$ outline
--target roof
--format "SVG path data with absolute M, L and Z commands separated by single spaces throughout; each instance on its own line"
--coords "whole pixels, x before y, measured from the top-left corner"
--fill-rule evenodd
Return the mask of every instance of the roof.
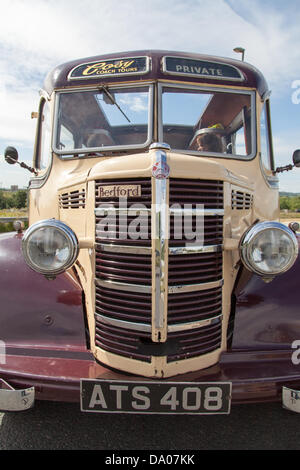
M 107 83 L 122 82 L 132 80 L 143 80 L 164 79 L 189 82 L 219 84 L 256 88 L 262 97 L 268 90 L 267 82 L 261 72 L 253 66 L 243 61 L 227 58 L 193 53 L 159 50 L 139 50 L 108 54 L 78 59 L 59 65 L 47 75 L 44 85 L 45 90 L 49 95 L 56 89 L 74 86 L 91 85 L 96 85 Z

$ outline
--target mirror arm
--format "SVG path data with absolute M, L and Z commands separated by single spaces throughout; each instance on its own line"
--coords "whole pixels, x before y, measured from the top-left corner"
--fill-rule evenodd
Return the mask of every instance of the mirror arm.
M 274 174 L 292 170 L 294 167 L 294 165 L 290 164 L 282 167 L 277 167 L 275 171 L 274 170 Z
M 34 173 L 37 177 L 38 173 L 34 168 L 33 168 L 29 166 L 23 162 L 20 162 L 16 160 L 12 157 L 10 157 L 10 159 L 15 161 L 13 162 L 16 163 L 22 167 L 23 168 L 31 172 L 32 173 Z
M 33 168 L 29 166 L 22 162 L 17 162 L 22 168 L 26 169 L 32 173 L 36 174 L 34 175 L 37 176 L 38 174 L 38 172 Z

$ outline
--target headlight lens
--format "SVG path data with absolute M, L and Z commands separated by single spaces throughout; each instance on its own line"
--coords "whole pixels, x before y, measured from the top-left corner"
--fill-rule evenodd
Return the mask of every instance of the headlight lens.
M 298 254 L 298 243 L 295 234 L 286 226 L 277 222 L 263 222 L 257 224 L 248 230 L 241 241 L 241 258 L 246 267 L 257 274 L 265 276 L 273 276 L 287 271 L 294 263 Z
M 77 238 L 73 231 L 66 225 L 58 220 L 51 219 L 42 221 L 32 225 L 25 233 L 22 244 L 23 255 L 27 264 L 36 271 L 45 275 L 56 275 L 68 269 L 76 260 L 79 251 Z

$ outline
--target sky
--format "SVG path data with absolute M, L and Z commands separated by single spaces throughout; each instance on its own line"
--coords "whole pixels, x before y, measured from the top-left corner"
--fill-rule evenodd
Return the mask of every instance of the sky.
M 32 159 L 36 121 L 31 119 L 31 111 L 37 111 L 39 100 L 39 91 L 48 72 L 57 65 L 78 58 L 116 52 L 147 49 L 158 49 L 194 52 L 238 59 L 239 55 L 232 51 L 237 46 L 245 48 L 245 61 L 257 67 L 264 75 L 272 92 L 271 103 L 274 151 L 277 166 L 291 164 L 293 151 L 300 146 L 300 0 L 196 0 L 0 0 L 1 14 L 0 41 L 0 188 L 16 184 L 20 187 L 26 187 L 31 174 L 17 165 L 11 166 L 6 163 L 3 156 L 6 146 L 13 145 L 19 150 L 19 160 L 31 165 Z M 280 174 L 280 191 L 300 192 L 300 168 L 295 168 L 291 171 Z

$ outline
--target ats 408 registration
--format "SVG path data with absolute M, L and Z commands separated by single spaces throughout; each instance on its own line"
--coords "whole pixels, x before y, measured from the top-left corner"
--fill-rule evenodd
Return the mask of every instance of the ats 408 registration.
M 81 410 L 88 412 L 117 413 L 182 414 L 230 414 L 231 392 L 231 383 L 224 382 L 218 383 L 189 383 L 155 382 L 111 381 L 103 380 L 81 379 Z

